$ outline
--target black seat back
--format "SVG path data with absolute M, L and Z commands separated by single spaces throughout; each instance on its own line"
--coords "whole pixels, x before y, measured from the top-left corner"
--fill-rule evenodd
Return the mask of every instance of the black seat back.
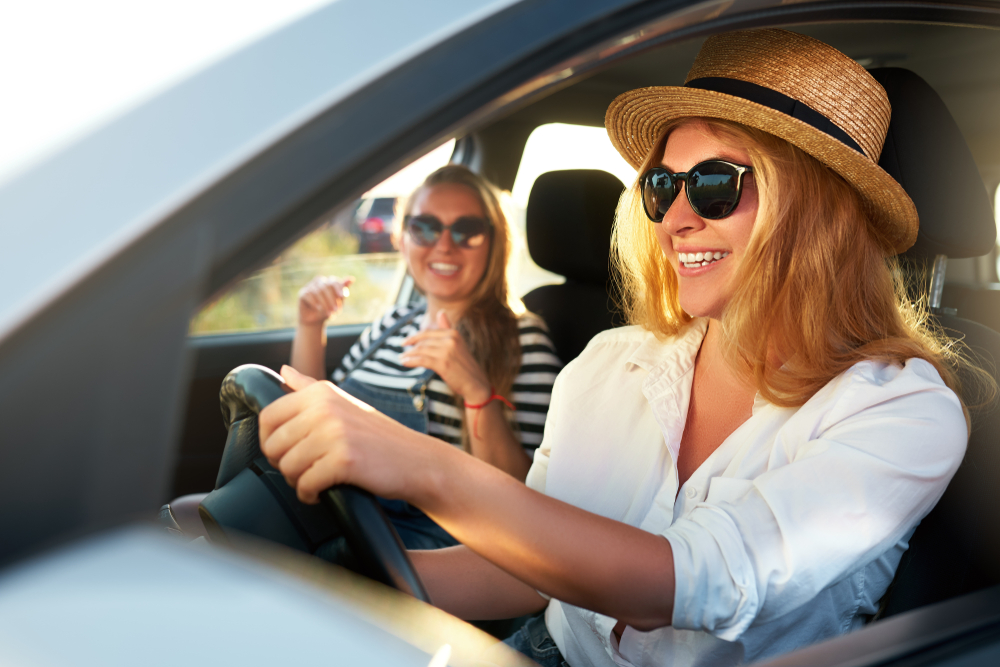
M 960 130 L 942 100 L 930 86 L 912 71 L 896 68 L 879 68 L 870 71 L 886 90 L 892 107 L 892 120 L 879 164 L 900 182 L 913 199 L 921 219 L 918 240 L 905 257 L 914 267 L 928 266 L 939 254 L 958 259 L 988 254 L 997 238 L 989 198 L 980 174 Z M 972 410 L 973 427 L 965 459 L 941 500 L 916 530 L 884 602 L 883 616 L 888 616 L 1000 583 L 1000 410 L 992 403 Z M 950 335 L 963 340 L 979 365 L 997 377 L 996 364 L 1000 359 L 1000 333 L 961 317 L 939 313 L 937 319 Z M 971 374 L 960 376 L 964 397 L 969 405 L 983 402 L 985 394 L 981 385 Z
M 625 187 L 616 177 L 604 171 L 583 169 L 547 172 L 538 177 L 531 190 L 526 213 L 526 234 L 529 251 L 534 261 L 545 269 L 566 277 L 565 284 L 539 287 L 523 297 L 526 307 L 546 321 L 558 353 L 564 362 L 569 362 L 579 354 L 594 335 L 621 323 L 611 296 L 612 277 L 609 264 L 611 232 L 616 206 Z

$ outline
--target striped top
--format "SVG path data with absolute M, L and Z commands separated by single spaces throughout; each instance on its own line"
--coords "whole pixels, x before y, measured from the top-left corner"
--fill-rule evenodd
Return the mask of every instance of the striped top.
M 516 406 L 511 426 L 530 457 L 541 442 L 544 423 L 548 409 L 552 385 L 562 365 L 556 353 L 543 321 L 531 313 L 518 318 L 519 336 L 522 353 L 522 363 L 508 399 Z M 423 368 L 407 368 L 398 360 L 403 351 L 401 341 L 417 333 L 426 317 L 424 312 L 394 334 L 350 376 L 358 381 L 382 389 L 398 390 L 405 396 L 417 377 L 427 370 Z M 461 430 L 465 411 L 455 405 L 455 394 L 436 373 L 427 384 L 428 433 L 457 446 L 461 446 Z M 368 348 L 383 332 L 409 313 L 411 309 L 395 307 L 363 331 L 331 376 L 338 385 Z

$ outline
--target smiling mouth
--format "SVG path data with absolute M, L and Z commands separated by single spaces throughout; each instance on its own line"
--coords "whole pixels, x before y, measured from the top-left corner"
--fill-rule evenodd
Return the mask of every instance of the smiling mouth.
M 731 253 L 720 251 L 713 252 L 678 253 L 678 259 L 682 266 L 686 268 L 694 268 L 707 266 L 727 257 Z
M 429 267 L 435 274 L 446 276 L 450 276 L 455 274 L 462 268 L 458 265 L 447 263 L 435 262 L 428 265 Z

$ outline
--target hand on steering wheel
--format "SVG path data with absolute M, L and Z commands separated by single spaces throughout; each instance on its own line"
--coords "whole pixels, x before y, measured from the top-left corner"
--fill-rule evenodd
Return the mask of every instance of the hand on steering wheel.
M 373 496 L 366 491 L 352 486 L 327 486 L 304 495 L 312 503 L 320 501 L 336 522 L 363 574 L 408 593 L 425 602 L 430 600 L 397 534 Z M 315 391 L 330 383 L 319 383 L 292 371 L 292 385 L 286 385 L 276 373 L 262 366 L 249 365 L 236 368 L 225 379 L 220 393 L 225 419 L 231 433 L 224 454 L 216 490 L 203 501 L 202 510 L 212 506 L 211 497 L 225 491 L 226 485 L 237 480 L 249 465 L 264 471 L 266 477 L 276 477 L 263 457 L 259 442 L 266 440 L 263 422 L 258 439 L 258 415 L 276 400 L 286 401 L 296 395 L 285 396 L 286 388 L 302 388 L 314 383 L 320 385 Z M 309 516 L 315 517 L 316 510 L 301 511 L 294 507 L 289 507 L 277 513 L 301 524 L 297 529 L 300 534 L 310 534 Z M 238 508 L 242 505 L 239 498 L 229 498 L 219 505 Z M 293 504 L 290 488 L 280 494 Z M 252 522 L 239 526 L 244 533 Z M 204 515 L 215 521 L 208 510 Z
M 384 465 L 385 460 L 399 460 L 399 449 L 387 445 L 411 437 L 416 433 L 327 382 L 315 380 L 285 365 L 281 371 L 286 385 L 294 391 L 263 410 L 260 416 L 260 433 L 261 449 L 271 465 L 280 471 L 303 503 L 315 504 L 323 490 L 336 484 L 357 484 L 382 497 L 397 498 L 413 484 L 408 477 L 410 470 L 406 465 Z

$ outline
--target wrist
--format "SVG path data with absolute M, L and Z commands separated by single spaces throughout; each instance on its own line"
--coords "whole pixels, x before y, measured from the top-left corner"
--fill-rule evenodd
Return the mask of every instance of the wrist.
M 466 409 L 477 409 L 470 406 L 481 405 L 489 401 L 493 393 L 492 387 L 488 385 L 479 385 L 467 391 L 463 394 L 463 398 Z
M 297 330 L 305 334 L 310 335 L 320 336 L 326 331 L 325 322 L 304 322 L 300 320 L 297 325 Z
M 327 340 L 325 323 L 314 324 L 301 322 L 297 325 L 294 344 L 303 345 L 317 345 L 325 347 Z
M 412 466 L 411 472 L 419 472 L 413 476 L 412 482 L 408 486 L 412 489 L 411 498 L 406 500 L 426 511 L 433 511 L 441 506 L 448 494 L 447 488 L 452 461 L 452 454 L 461 451 L 450 445 L 443 447 L 439 446 L 443 441 L 435 439 L 428 452 L 429 458 Z

